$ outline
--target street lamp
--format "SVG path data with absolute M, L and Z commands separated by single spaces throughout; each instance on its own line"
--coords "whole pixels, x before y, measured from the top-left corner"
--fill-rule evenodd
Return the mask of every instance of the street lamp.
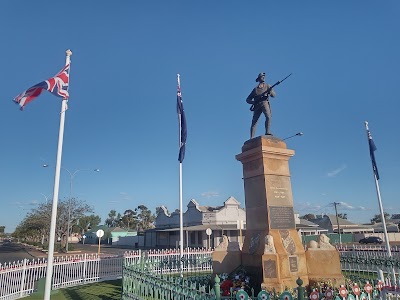
M 66 250 L 67 253 L 68 251 L 69 242 L 70 232 L 70 224 L 71 206 L 72 192 L 73 180 L 76 174 L 81 171 L 89 171 L 100 172 L 100 170 L 98 169 L 78 169 L 72 172 L 67 169 L 63 167 L 60 168 L 66 171 L 67 171 L 70 176 L 70 195 L 68 203 L 68 214 L 67 229 Z M 42 166 L 44 167 L 48 167 L 47 163 Z
M 47 205 L 48 203 L 48 196 L 44 195 L 46 194 L 40 193 L 41 195 L 45 197 L 46 203 Z M 49 194 L 49 196 L 50 196 L 50 195 Z
M 283 139 L 284 140 L 286 140 L 296 136 L 301 136 L 304 134 L 301 132 L 299 132 L 293 135 Z
M 43 193 L 39 193 L 42 195 L 43 195 L 46 201 L 46 209 L 47 211 L 48 201 L 48 196 L 47 196 Z M 41 244 L 43 245 L 44 243 L 44 239 L 45 235 L 43 233 L 42 238 Z

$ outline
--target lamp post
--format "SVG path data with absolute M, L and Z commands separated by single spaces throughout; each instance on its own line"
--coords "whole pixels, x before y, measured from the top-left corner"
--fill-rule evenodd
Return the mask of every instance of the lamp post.
M 296 136 L 301 136 L 304 134 L 301 132 L 299 132 L 293 135 L 283 139 L 284 140 L 286 140 L 292 138 Z
M 341 246 L 342 242 L 341 237 L 340 226 L 339 219 L 337 211 L 337 205 L 339 205 L 342 203 L 333 202 L 333 204 L 335 208 L 336 215 L 337 227 L 338 232 L 339 236 L 339 243 Z
M 47 210 L 48 202 L 48 196 L 44 195 L 46 194 L 41 193 L 39 194 L 43 195 L 46 201 L 46 208 Z M 43 233 L 42 238 L 41 244 L 43 245 L 44 243 L 44 239 L 45 235 Z
M 81 171 L 91 171 L 100 172 L 100 170 L 98 169 L 78 169 L 72 172 L 67 169 L 63 167 L 60 168 L 64 170 L 70 175 L 70 194 L 68 202 L 68 212 L 67 229 L 66 248 L 66 252 L 68 252 L 69 241 L 70 233 L 70 227 L 71 209 L 72 189 L 73 185 L 73 180 L 76 174 Z M 42 166 L 44 167 L 48 167 L 48 165 L 46 164 Z
M 66 248 L 66 252 L 68 252 L 69 241 L 70 233 L 70 226 L 71 208 L 72 190 L 74 176 L 79 172 L 82 171 L 93 171 L 98 172 L 101 170 L 97 169 L 78 169 L 73 172 L 71 172 L 67 169 L 62 167 L 60 167 L 69 173 L 70 177 L 70 195 L 68 205 L 68 214 L 67 231 Z
M 40 193 L 41 195 L 45 197 L 46 203 L 47 205 L 48 203 L 48 196 L 44 195 L 46 194 Z

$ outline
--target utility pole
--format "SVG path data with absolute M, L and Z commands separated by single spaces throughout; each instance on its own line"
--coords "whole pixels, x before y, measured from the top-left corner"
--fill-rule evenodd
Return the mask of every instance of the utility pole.
M 339 242 L 340 246 L 342 244 L 341 239 L 340 227 L 338 214 L 337 209 L 337 205 L 341 205 L 339 204 L 341 203 L 333 202 L 333 204 L 335 208 L 336 216 L 337 226 L 339 237 Z

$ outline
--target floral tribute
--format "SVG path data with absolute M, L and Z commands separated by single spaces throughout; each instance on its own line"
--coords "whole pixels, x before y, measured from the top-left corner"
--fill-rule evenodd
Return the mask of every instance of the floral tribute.
M 219 275 L 221 282 L 220 287 L 222 296 L 232 296 L 236 295 L 239 291 L 244 291 L 249 295 L 251 294 L 250 279 L 250 277 L 246 275 L 245 271 L 243 270 L 239 270 L 230 274 L 226 273 L 223 273 Z

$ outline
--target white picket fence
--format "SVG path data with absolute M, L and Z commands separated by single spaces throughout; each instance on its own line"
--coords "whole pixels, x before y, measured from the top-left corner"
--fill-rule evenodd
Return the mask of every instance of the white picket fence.
M 156 272 L 165 272 L 165 266 L 169 266 L 172 273 L 178 271 L 178 266 L 175 262 L 180 260 L 180 252 L 176 249 L 169 250 L 127 251 L 121 256 L 115 256 L 101 257 L 96 254 L 87 254 L 55 257 L 53 267 L 53 284 L 52 288 L 55 289 L 108 280 L 114 280 L 122 277 L 123 264 L 135 264 L 139 263 L 141 257 L 145 256 L 147 262 L 151 264 Z M 0 300 L 6 300 L 17 299 L 29 295 L 35 291 L 37 280 L 46 276 L 47 259 L 30 260 L 26 260 L 3 264 L 0 264 Z M 212 250 L 202 249 L 185 249 L 184 254 L 185 259 L 194 262 L 183 267 L 185 272 L 202 271 L 212 271 L 212 264 L 210 261 Z M 386 257 L 387 255 L 382 246 L 361 246 L 357 245 L 337 250 L 349 255 L 357 253 L 358 256 L 363 256 Z M 378 267 L 357 263 L 342 263 L 343 270 L 348 270 L 362 272 L 378 272 Z M 393 256 L 398 256 L 399 250 L 396 248 L 392 250 Z M 392 267 L 383 270 L 387 274 L 394 269 Z M 395 272 L 399 274 L 399 269 L 395 267 Z M 164 264 L 164 268 L 161 268 L 161 264 Z
M 180 251 L 173 249 L 171 250 L 131 251 L 126 252 L 121 256 L 110 256 L 106 257 L 95 254 L 87 254 L 58 257 L 54 257 L 53 270 L 53 283 L 52 288 L 55 289 L 108 280 L 114 280 L 122 277 L 123 264 L 138 264 L 143 255 L 157 267 L 161 261 L 166 264 L 175 261 L 180 260 Z M 47 263 L 47 259 L 30 260 L 26 260 L 4 264 L 0 264 L 0 300 L 7 300 L 16 299 L 27 296 L 35 291 L 37 280 L 46 276 Z M 200 249 L 185 249 L 184 254 L 184 258 L 201 262 L 198 267 L 191 265 L 183 269 L 189 272 L 197 270 L 212 270 L 212 265 L 209 261 L 211 256 L 212 250 Z
M 336 248 L 341 252 L 349 252 L 353 251 L 360 252 L 372 252 L 377 255 L 379 255 L 383 257 L 387 257 L 387 253 L 386 246 L 382 245 L 373 245 L 351 244 L 346 244 L 344 245 L 336 245 Z M 395 245 L 390 247 L 392 256 L 395 257 L 399 257 L 400 259 L 400 246 Z

